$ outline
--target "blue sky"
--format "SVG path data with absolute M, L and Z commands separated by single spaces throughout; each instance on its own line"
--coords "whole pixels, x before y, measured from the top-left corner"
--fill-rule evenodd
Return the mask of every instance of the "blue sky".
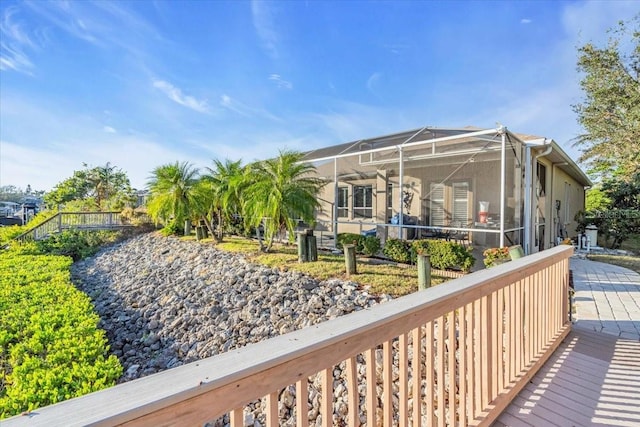
M 607 38 L 606 30 L 640 12 L 638 1 L 551 2 L 307 1 L 254 2 L 244 1 L 74 1 L 56 2 L 3 0 L 0 4 L 0 184 L 47 190 L 86 164 L 97 166 L 111 162 L 128 173 L 134 187 L 143 188 L 153 167 L 178 160 L 191 162 L 200 167 L 210 166 L 213 158 L 250 161 L 275 155 L 282 148 L 305 150 L 426 126 L 457 127 L 467 126 L 494 127 L 498 121 L 514 131 L 554 138 L 572 156 L 579 155 L 570 142 L 581 131 L 570 106 L 581 100 L 576 47 L 590 40 L 603 46 Z

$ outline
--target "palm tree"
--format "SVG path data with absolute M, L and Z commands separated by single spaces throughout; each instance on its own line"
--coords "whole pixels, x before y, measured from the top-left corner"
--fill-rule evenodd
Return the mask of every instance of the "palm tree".
M 250 166 L 249 178 L 250 182 L 243 194 L 243 211 L 245 219 L 249 226 L 258 227 L 264 224 L 265 238 L 268 242 L 265 248 L 260 240 L 261 250 L 268 252 L 271 248 L 276 234 L 286 228 L 292 237 L 297 219 L 301 219 L 307 222 L 313 222 L 315 210 L 319 205 L 316 199 L 317 195 L 324 184 L 320 179 L 314 176 L 316 166 L 306 163 L 301 163 L 302 154 L 294 151 L 281 151 L 277 158 L 255 163 Z
M 204 175 L 202 179 L 209 183 L 213 198 L 212 210 L 215 211 L 217 218 L 217 229 L 215 233 L 212 233 L 218 241 L 222 241 L 223 237 L 224 222 L 229 219 L 232 215 L 240 213 L 241 207 L 241 193 L 243 188 L 246 187 L 245 169 L 242 165 L 241 160 L 235 161 L 231 161 L 227 159 L 223 162 L 217 159 L 213 161 L 214 168 L 207 168 L 208 174 Z
M 160 221 L 165 222 L 172 220 L 179 224 L 192 217 L 199 203 L 198 198 L 200 190 L 198 186 L 198 169 L 187 162 L 176 162 L 172 164 L 165 164 L 154 169 L 148 183 L 151 194 L 147 207 L 150 215 L 156 222 Z
M 83 163 L 85 170 L 78 175 L 86 180 L 86 192 L 95 198 L 95 202 L 98 208 L 105 208 L 109 204 L 121 207 L 132 199 L 133 192 L 130 186 L 130 182 L 125 172 L 108 162 L 103 166 L 98 166 L 90 168 L 86 163 Z

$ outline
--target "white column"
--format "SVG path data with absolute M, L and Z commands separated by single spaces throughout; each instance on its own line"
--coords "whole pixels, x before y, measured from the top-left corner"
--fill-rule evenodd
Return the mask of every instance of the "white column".
M 338 223 L 338 203 L 339 199 L 338 188 L 338 179 L 337 162 L 337 158 L 334 158 L 334 195 L 333 218 L 333 233 L 334 249 L 338 248 L 337 247 Z
M 404 171 L 403 148 L 398 146 L 399 152 L 399 196 L 398 194 L 400 204 L 399 207 L 398 235 L 398 239 L 402 239 L 402 232 L 404 211 L 403 200 L 403 193 Z
M 501 129 L 501 171 L 500 194 L 500 247 L 504 247 L 505 214 L 505 200 L 506 178 L 506 130 L 503 126 Z
M 532 192 L 533 170 L 531 155 L 531 148 L 529 145 L 525 145 L 525 161 L 524 159 L 525 175 L 524 206 L 524 251 L 525 255 L 529 255 L 531 253 L 533 232 L 532 221 L 532 198 L 533 194 Z

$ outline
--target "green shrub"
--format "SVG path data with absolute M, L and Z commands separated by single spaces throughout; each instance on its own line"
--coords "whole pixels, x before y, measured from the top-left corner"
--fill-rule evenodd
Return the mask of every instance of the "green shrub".
M 425 254 L 430 256 L 430 262 L 433 267 L 443 270 L 452 269 L 459 269 L 463 271 L 468 272 L 475 263 L 475 259 L 470 250 L 466 248 L 462 245 L 454 242 L 438 240 L 417 240 L 412 243 L 412 254 Z
M 343 249 L 345 244 L 354 244 L 356 247 L 356 253 L 371 256 L 375 255 L 380 251 L 381 247 L 380 239 L 375 236 L 365 236 L 354 233 L 340 233 L 337 237 L 337 243 L 336 245 L 338 249 Z
M 394 261 L 403 263 L 407 263 L 411 262 L 412 258 L 412 252 L 410 243 L 406 241 L 398 239 L 387 239 L 383 251 L 384 255 Z
M 8 243 L 13 239 L 27 230 L 27 228 L 23 226 L 14 225 L 10 226 L 0 227 L 0 246 L 3 246 Z
M 375 236 L 361 236 L 360 242 L 363 249 L 363 254 L 369 256 L 373 256 L 379 253 L 381 249 L 381 243 L 379 238 Z
M 165 236 L 179 235 L 180 236 L 184 234 L 184 224 L 179 224 L 175 221 L 172 220 L 167 224 L 160 230 L 160 233 Z
M 130 207 L 126 207 L 121 211 L 120 216 L 123 222 L 123 223 L 132 225 L 137 226 L 141 226 L 146 225 L 151 223 L 151 219 L 143 208 L 138 208 L 134 209 Z
M 339 233 L 337 237 L 337 243 L 336 245 L 338 249 L 343 249 L 345 244 L 352 244 L 356 245 L 356 253 L 362 253 L 363 249 L 361 240 L 363 236 L 359 234 L 353 233 Z
M 61 233 L 54 234 L 45 239 L 36 242 L 36 246 L 41 253 L 69 256 L 75 261 L 93 255 L 103 244 L 115 241 L 119 233 L 116 231 L 88 231 L 66 230 Z
M 417 254 L 425 254 L 430 256 L 430 264 L 435 268 L 444 270 L 449 269 L 459 269 L 463 271 L 468 272 L 475 263 L 475 259 L 470 250 L 466 248 L 462 245 L 454 242 L 435 240 L 417 240 L 412 242 L 396 239 L 388 239 L 385 245 L 384 254 L 391 259 L 397 262 L 408 263 L 416 263 Z
M 8 249 L 0 254 L 0 356 L 0 419 L 112 386 L 123 372 L 117 357 L 108 355 L 108 346 L 104 332 L 97 327 L 99 319 L 94 312 L 88 296 L 76 289 L 70 281 L 71 258 L 51 255 L 25 255 L 21 250 Z

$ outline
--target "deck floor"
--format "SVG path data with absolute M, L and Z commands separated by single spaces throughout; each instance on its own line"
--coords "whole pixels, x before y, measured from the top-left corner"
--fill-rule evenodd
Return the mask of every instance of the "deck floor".
M 622 338 L 600 332 L 595 332 L 586 328 L 574 327 L 570 334 L 547 362 L 495 422 L 496 427 L 515 426 L 640 426 L 640 341 L 632 339 Z

